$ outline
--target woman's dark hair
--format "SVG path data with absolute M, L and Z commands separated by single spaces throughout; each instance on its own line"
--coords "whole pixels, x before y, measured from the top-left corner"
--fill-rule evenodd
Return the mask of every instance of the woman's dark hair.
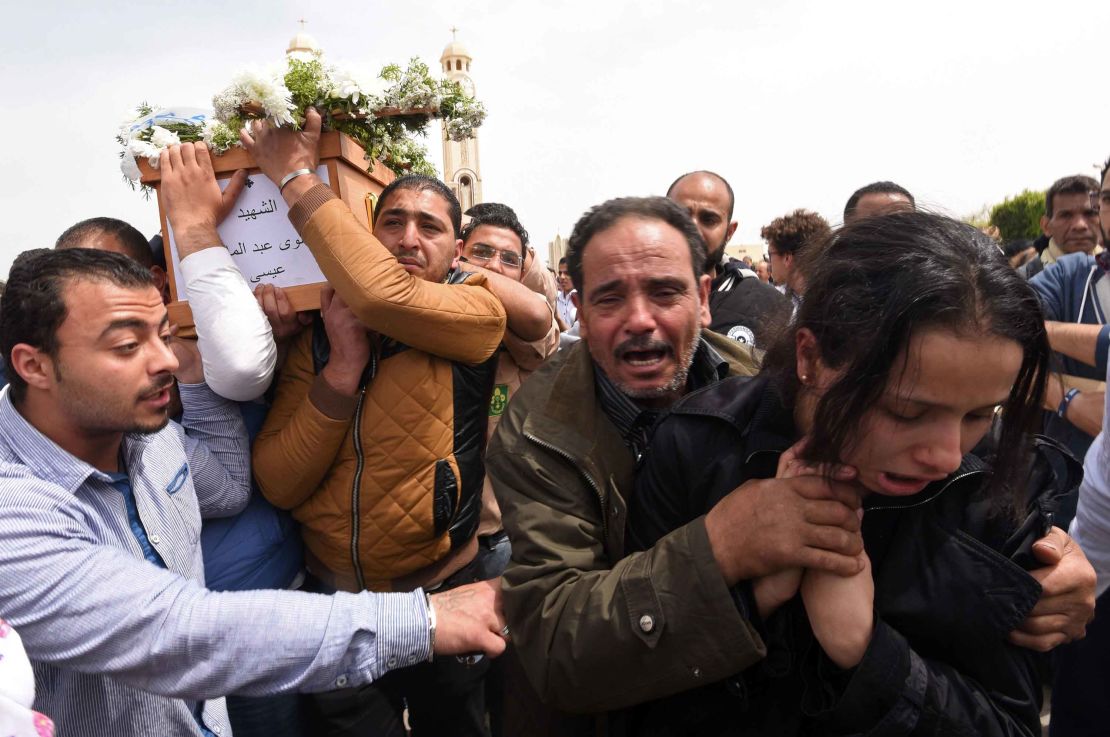
M 900 212 L 877 218 L 861 219 L 833 233 L 825 244 L 808 249 L 802 257 L 808 288 L 793 326 L 775 343 L 766 356 L 763 371 L 776 378 L 790 407 L 798 394 L 795 334 L 802 327 L 814 332 L 822 363 L 842 373 L 817 402 L 813 427 L 802 455 L 813 462 L 830 463 L 842 460 L 860 430 L 860 422 L 885 391 L 892 367 L 916 331 L 944 327 L 969 335 L 984 333 L 1015 341 L 1023 350 L 1022 366 L 1003 409 L 1001 434 L 990 491 L 1018 499 L 1017 479 L 1026 466 L 1027 434 L 1039 420 L 1050 356 L 1042 312 L 1033 290 L 1009 265 L 993 241 L 973 227 L 942 216 L 921 212 Z
M 0 304 L 0 350 L 8 367 L 7 375 L 13 402 L 21 402 L 26 394 L 27 384 L 10 363 L 13 346 L 24 343 L 35 347 L 55 359 L 58 351 L 57 332 L 68 315 L 65 295 L 76 280 L 101 281 L 131 289 L 155 287 L 151 272 L 132 259 L 118 253 L 82 248 L 68 248 L 63 250 L 40 249 L 23 252 L 14 260 Z

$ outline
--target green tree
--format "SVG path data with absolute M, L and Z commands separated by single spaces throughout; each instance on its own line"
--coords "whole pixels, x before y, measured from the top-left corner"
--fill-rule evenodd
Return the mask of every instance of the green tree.
M 1035 239 L 1041 235 L 1040 219 L 1045 213 L 1045 192 L 1026 190 L 1017 195 L 1006 198 L 1003 202 L 991 207 L 989 223 L 998 228 L 1003 242 L 1021 239 Z

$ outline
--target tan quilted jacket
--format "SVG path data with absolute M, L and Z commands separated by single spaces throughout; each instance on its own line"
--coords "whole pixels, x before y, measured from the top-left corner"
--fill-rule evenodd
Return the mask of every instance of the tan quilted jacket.
M 291 209 L 290 216 L 330 283 L 365 325 L 376 333 L 372 377 L 358 396 L 343 396 L 318 376 L 319 349 L 314 363 L 313 338 L 323 330 L 304 330 L 290 350 L 270 413 L 253 449 L 254 472 L 262 492 L 274 505 L 291 510 L 301 524 L 310 570 L 342 590 L 405 590 L 436 583 L 470 561 L 475 551 L 474 532 L 482 481 L 481 454 L 494 362 L 490 361 L 502 339 L 506 320 L 503 306 L 487 288 L 484 277 L 471 273 L 463 284 L 432 283 L 413 278 L 325 186 L 311 190 Z

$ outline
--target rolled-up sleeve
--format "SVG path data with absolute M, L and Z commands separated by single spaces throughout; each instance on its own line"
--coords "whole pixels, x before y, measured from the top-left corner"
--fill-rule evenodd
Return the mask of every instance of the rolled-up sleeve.
M 201 249 L 181 260 L 180 266 L 195 324 L 206 383 L 219 395 L 235 401 L 249 401 L 262 395 L 269 386 L 275 370 L 277 351 L 270 324 L 229 253 L 223 246 Z

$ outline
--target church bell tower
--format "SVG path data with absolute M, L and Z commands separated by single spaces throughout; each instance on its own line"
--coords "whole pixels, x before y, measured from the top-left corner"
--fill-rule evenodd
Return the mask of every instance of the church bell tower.
M 463 212 L 482 201 L 482 192 L 479 159 L 479 148 L 477 136 L 458 142 L 450 140 L 447 135 L 446 126 L 441 123 L 443 142 L 443 154 L 444 180 L 451 188 L 460 202 Z M 456 29 L 452 27 L 453 41 L 444 48 L 440 59 L 442 71 L 447 78 L 458 82 L 469 95 L 474 96 L 474 84 L 469 75 L 472 58 L 464 46 L 455 39 Z

